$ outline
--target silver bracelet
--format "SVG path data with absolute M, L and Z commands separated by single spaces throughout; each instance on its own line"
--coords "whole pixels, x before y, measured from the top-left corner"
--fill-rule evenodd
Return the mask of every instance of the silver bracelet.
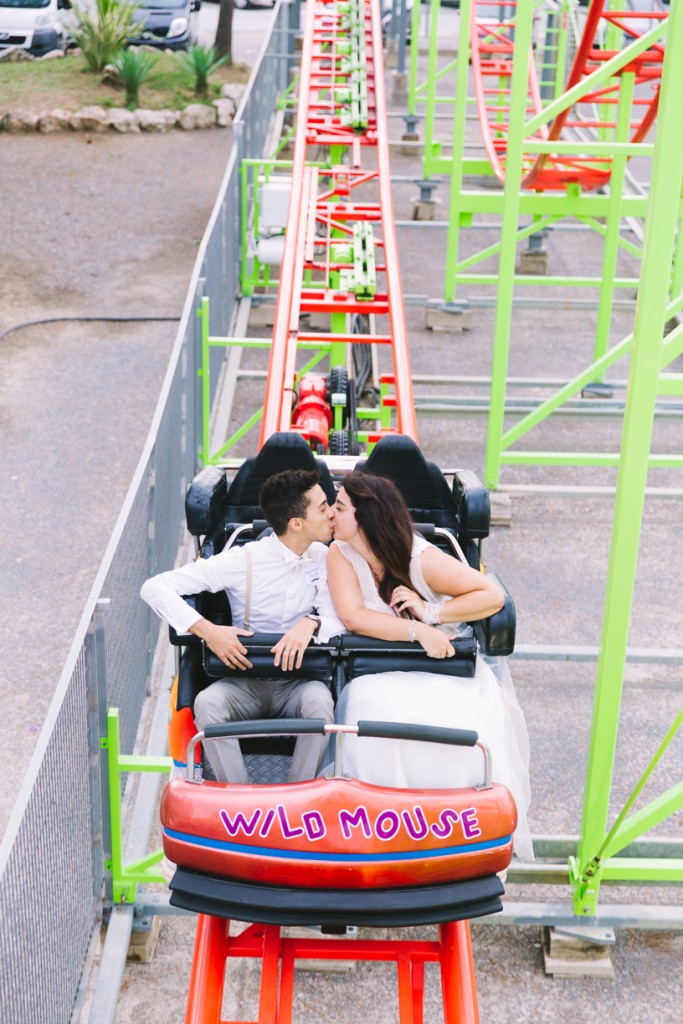
M 432 625 L 441 624 L 440 616 L 441 610 L 446 602 L 445 601 L 433 602 L 424 601 L 424 612 L 422 621 L 427 624 Z
M 411 623 L 409 627 L 408 639 L 410 643 L 415 641 L 415 629 L 413 624 Z

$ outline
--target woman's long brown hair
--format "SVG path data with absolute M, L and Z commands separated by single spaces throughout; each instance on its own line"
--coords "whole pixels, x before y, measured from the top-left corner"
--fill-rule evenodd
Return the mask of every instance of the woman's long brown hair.
M 343 479 L 343 487 L 355 509 L 356 521 L 373 553 L 382 565 L 384 574 L 378 588 L 381 599 L 389 604 L 394 588 L 401 585 L 414 589 L 409 572 L 413 541 L 413 526 L 409 511 L 400 492 L 393 482 L 386 478 L 361 471 L 355 471 Z

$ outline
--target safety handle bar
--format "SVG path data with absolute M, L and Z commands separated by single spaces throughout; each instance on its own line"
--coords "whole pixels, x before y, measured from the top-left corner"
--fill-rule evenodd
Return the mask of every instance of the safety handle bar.
M 359 721 L 358 725 L 327 723 L 322 719 L 268 719 L 221 723 L 209 725 L 190 740 L 187 750 L 186 781 L 197 784 L 203 781 L 201 777 L 194 777 L 194 754 L 196 746 L 206 738 L 211 739 L 282 735 L 336 734 L 333 777 L 342 779 L 342 757 L 344 734 L 354 734 L 359 737 L 410 740 L 474 747 L 478 747 L 484 756 L 484 781 L 473 788 L 487 789 L 492 787 L 492 767 L 490 750 L 478 737 L 477 731 L 403 723 L 372 721 Z
M 324 719 L 278 719 L 255 720 L 221 723 L 206 726 L 203 732 L 203 736 L 208 739 L 215 739 L 229 737 L 245 737 L 279 735 L 325 734 L 327 724 Z
M 367 737 L 401 739 L 472 747 L 478 743 L 478 735 L 477 731 L 403 723 L 372 721 L 358 721 L 358 737 Z

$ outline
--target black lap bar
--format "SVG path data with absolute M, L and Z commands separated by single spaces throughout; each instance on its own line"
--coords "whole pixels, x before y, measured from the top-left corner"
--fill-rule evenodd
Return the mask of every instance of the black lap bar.
M 332 659 L 337 653 L 337 644 L 324 645 L 312 644 L 304 651 L 301 667 L 285 670 L 274 665 L 274 655 L 271 650 L 282 638 L 282 634 L 260 633 L 252 636 L 239 638 L 248 652 L 246 656 L 253 667 L 244 671 L 229 667 L 222 661 L 203 642 L 203 665 L 206 675 L 212 679 L 228 677 L 275 678 L 329 681 L 332 677 L 334 668 Z
M 459 637 L 450 641 L 455 653 L 453 657 L 441 659 L 429 657 L 419 643 L 405 641 L 385 641 L 366 637 L 344 635 L 341 641 L 340 652 L 343 658 L 348 659 L 349 678 L 391 671 L 425 672 L 462 677 L 474 677 L 476 667 L 477 643 L 473 637 Z
M 325 734 L 326 721 L 322 719 L 279 719 L 250 720 L 207 725 L 203 731 L 205 738 L 210 739 L 241 736 L 320 734 Z
M 412 740 L 472 747 L 478 742 L 478 735 L 477 731 L 405 723 L 370 721 L 358 721 L 358 737 L 367 737 Z

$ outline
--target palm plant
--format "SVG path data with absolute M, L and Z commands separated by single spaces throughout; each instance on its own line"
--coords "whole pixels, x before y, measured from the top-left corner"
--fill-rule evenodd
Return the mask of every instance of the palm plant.
M 157 62 L 157 55 L 134 48 L 122 50 L 111 62 L 121 79 L 126 91 L 126 104 L 129 109 L 137 109 L 140 86 L 147 78 Z
M 90 6 L 79 6 L 76 2 L 71 6 L 78 25 L 72 32 L 76 44 L 82 51 L 89 69 L 96 72 L 102 71 L 107 64 L 111 63 L 130 37 L 135 35 L 138 28 L 135 16 L 140 4 L 136 3 L 120 2 L 116 0 L 96 0 L 94 9 Z
M 218 57 L 215 46 L 206 47 L 200 44 L 194 44 L 188 52 L 178 52 L 177 56 L 182 66 L 195 78 L 195 94 L 200 97 L 206 97 L 208 93 L 208 77 L 216 70 L 231 60 L 229 55 Z

